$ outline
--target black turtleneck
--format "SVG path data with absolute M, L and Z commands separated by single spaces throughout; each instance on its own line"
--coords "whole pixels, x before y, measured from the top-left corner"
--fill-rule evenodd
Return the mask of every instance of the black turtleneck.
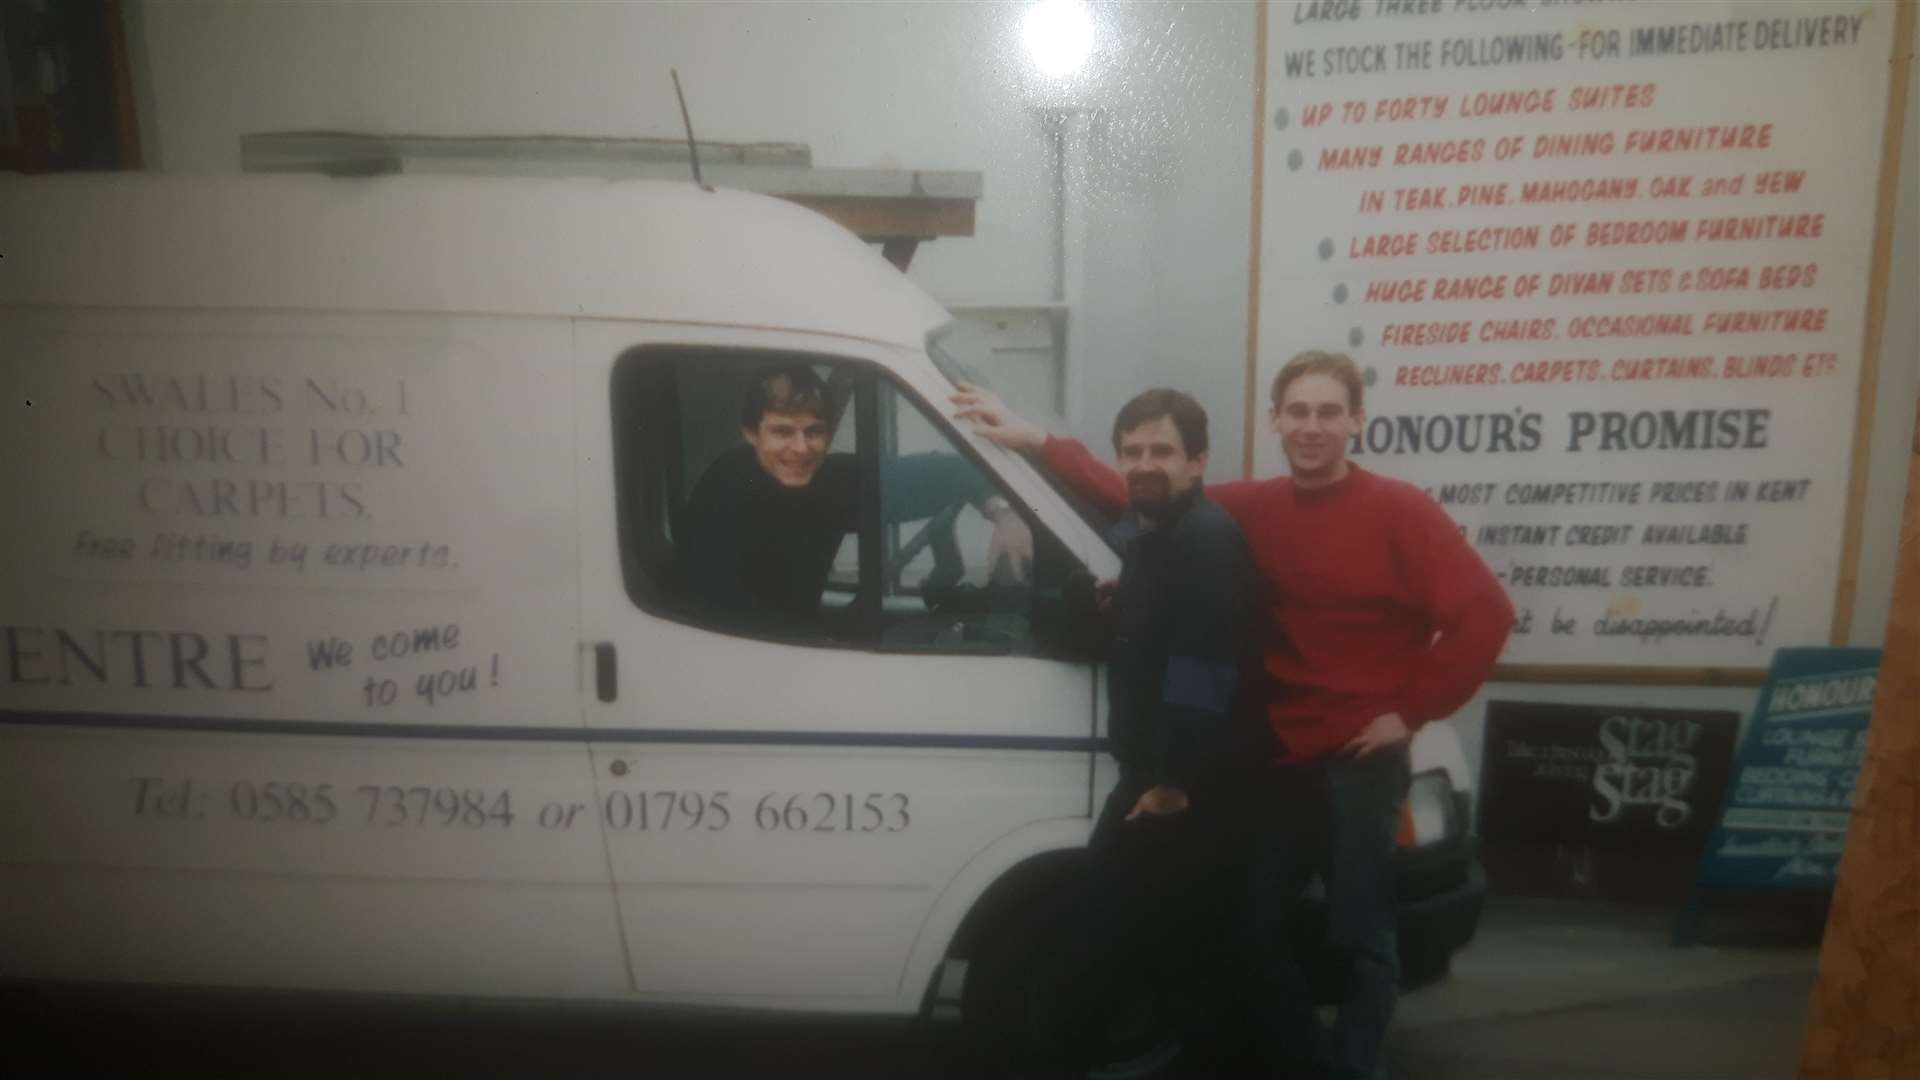
M 696 485 L 679 520 L 675 540 L 689 604 L 726 628 L 755 633 L 807 636 L 818 635 L 821 594 L 844 536 L 858 528 L 860 500 L 858 462 L 852 454 L 828 454 L 806 488 L 783 486 L 762 469 L 751 446 L 739 446 L 714 461 Z M 928 517 L 956 501 L 978 501 L 989 492 L 984 479 L 970 463 L 952 454 L 920 454 L 888 460 L 881 467 L 882 508 L 886 521 L 912 521 Z

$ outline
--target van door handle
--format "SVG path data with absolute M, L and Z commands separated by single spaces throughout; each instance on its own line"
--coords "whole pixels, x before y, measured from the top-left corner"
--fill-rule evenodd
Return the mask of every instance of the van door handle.
M 599 642 L 594 645 L 596 680 L 596 691 L 599 702 L 608 703 L 617 700 L 618 688 L 617 661 L 615 646 L 609 642 Z

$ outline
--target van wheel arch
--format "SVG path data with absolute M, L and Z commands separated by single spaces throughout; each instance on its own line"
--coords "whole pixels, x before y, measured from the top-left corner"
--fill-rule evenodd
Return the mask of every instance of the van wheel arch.
M 1030 856 L 1006 869 L 974 900 L 951 937 L 944 954 L 945 962 L 962 961 L 969 965 L 968 978 L 972 978 L 971 966 L 996 937 L 1017 932 L 1035 918 L 1043 917 L 1048 897 L 1069 895 L 1085 864 L 1085 849 L 1076 847 L 1044 851 Z M 923 994 L 921 1016 L 930 1016 L 941 1002 L 941 985 L 945 964 L 935 965 Z
M 1037 1022 L 1031 1010 L 1034 982 L 1046 968 L 1046 943 L 1059 939 L 1059 924 L 1078 896 L 1086 861 L 1084 848 L 1050 851 L 1024 860 L 1000 876 L 971 907 L 949 945 L 948 958 L 967 962 L 958 997 L 960 1018 L 977 1050 L 1010 1061 L 1049 1061 L 1060 1051 L 1048 1021 Z
M 947 950 L 947 958 L 972 961 L 979 958 L 983 944 L 995 933 L 1031 919 L 1052 900 L 1069 896 L 1085 867 L 1085 850 L 1081 848 L 1049 851 L 1032 856 L 1007 870 L 977 899 L 957 928 Z

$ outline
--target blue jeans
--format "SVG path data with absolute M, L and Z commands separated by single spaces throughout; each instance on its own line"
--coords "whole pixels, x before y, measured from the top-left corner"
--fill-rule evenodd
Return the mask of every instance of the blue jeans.
M 1264 1057 L 1290 1074 L 1374 1077 L 1397 996 L 1395 850 L 1400 813 L 1410 784 L 1409 748 L 1404 743 L 1357 759 L 1334 757 L 1274 769 L 1255 797 L 1249 941 L 1252 949 L 1253 1011 Z M 1303 890 L 1317 872 L 1322 878 L 1327 896 L 1328 944 L 1342 982 L 1336 1023 L 1329 1033 L 1318 1024 L 1306 976 L 1292 945 L 1293 926 Z

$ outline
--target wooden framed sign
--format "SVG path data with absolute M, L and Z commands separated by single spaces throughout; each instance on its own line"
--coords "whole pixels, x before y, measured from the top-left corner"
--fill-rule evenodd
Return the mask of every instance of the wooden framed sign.
M 1852 605 L 1866 454 L 1888 254 L 1899 103 L 1889 104 L 1888 60 L 1911 8 L 1893 3 L 1544 3 L 1537 0 L 1275 0 L 1261 11 L 1249 388 L 1259 397 L 1286 359 L 1309 347 L 1349 351 L 1368 378 L 1366 416 L 1352 460 L 1423 487 L 1444 506 L 1508 588 L 1521 614 L 1498 679 L 1759 684 L 1775 648 L 1842 637 Z M 1249 425 L 1248 467 L 1257 476 L 1283 470 L 1276 441 L 1258 421 Z

